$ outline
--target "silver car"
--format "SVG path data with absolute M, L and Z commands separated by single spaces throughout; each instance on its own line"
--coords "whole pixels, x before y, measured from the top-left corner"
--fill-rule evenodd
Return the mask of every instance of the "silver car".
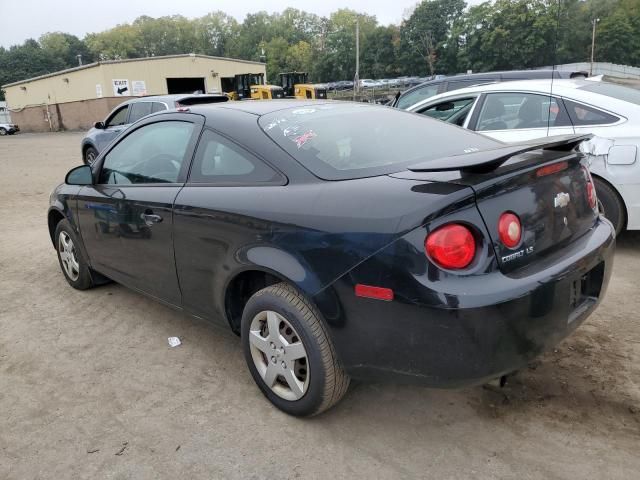
M 192 105 L 225 102 L 229 100 L 225 94 L 175 94 L 173 95 L 166 95 L 135 98 L 118 105 L 107 117 L 104 121 L 96 122 L 82 140 L 81 145 L 82 157 L 85 164 L 91 165 L 103 149 L 130 125 L 147 115 L 160 111 Z

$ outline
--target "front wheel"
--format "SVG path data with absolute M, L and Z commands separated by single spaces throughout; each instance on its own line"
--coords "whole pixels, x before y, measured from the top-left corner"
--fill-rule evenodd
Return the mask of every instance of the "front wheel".
M 0 128 L 0 136 L 4 136 L 7 135 L 7 130 L 3 128 Z
M 85 258 L 79 248 L 79 240 L 67 219 L 60 221 L 57 225 L 54 236 L 57 254 L 60 266 L 64 276 L 68 283 L 75 289 L 84 290 L 94 286 L 87 260 Z
M 286 413 L 297 416 L 309 416 L 319 414 L 339 401 L 348 389 L 349 378 L 339 362 L 333 344 L 319 312 L 302 294 L 289 284 L 280 283 L 258 291 L 249 299 L 243 313 L 241 329 L 242 344 L 246 362 L 255 381 L 265 396 L 278 408 Z
M 597 197 L 599 201 L 599 206 L 601 211 L 604 215 L 613 225 L 615 229 L 616 235 L 620 234 L 624 227 L 626 222 L 626 217 L 624 204 L 616 192 L 606 183 L 594 177 L 594 183 Z

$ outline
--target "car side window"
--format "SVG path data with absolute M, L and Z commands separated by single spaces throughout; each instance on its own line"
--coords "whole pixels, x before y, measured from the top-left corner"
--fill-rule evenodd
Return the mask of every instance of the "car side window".
M 465 98 L 443 101 L 417 112 L 423 115 L 460 126 L 462 126 L 471 109 L 476 98 L 474 97 Z
M 99 180 L 99 184 L 125 184 L 158 183 L 176 183 L 179 175 L 194 128 L 192 123 L 180 121 L 168 121 L 144 125 L 127 136 L 108 152 L 103 163 Z
M 202 134 L 191 170 L 189 183 L 241 184 L 254 184 L 272 183 L 280 180 L 281 176 L 277 172 L 245 150 L 211 130 L 206 129 Z
M 597 125 L 610 124 L 618 122 L 619 118 L 615 116 L 596 109 L 592 107 L 565 99 L 564 102 L 567 108 L 569 115 L 574 126 Z
M 138 102 L 130 105 L 130 110 L 129 123 L 133 123 L 147 115 L 151 114 L 152 108 L 152 102 Z
M 125 125 L 127 121 L 128 111 L 128 104 L 118 110 L 105 122 L 105 126 L 108 127 Z
M 555 99 L 547 95 L 532 94 L 528 93 L 508 92 L 510 93 L 495 93 L 487 95 L 478 118 L 476 131 L 483 131 L 542 128 L 564 126 L 571 126 L 567 113 L 562 104 Z
M 157 102 L 153 102 L 152 105 L 152 109 L 151 113 L 154 113 L 162 111 L 167 110 L 167 108 L 164 103 Z
M 404 109 L 408 108 L 417 103 L 421 101 L 431 97 L 437 94 L 440 84 L 428 85 L 417 89 L 413 91 L 399 97 L 398 101 L 397 108 Z

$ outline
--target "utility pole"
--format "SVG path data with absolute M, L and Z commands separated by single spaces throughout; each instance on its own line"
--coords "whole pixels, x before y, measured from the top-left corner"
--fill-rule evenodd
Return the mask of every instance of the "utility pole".
M 354 79 L 354 101 L 356 100 L 359 93 L 360 88 L 359 81 L 359 19 L 357 16 L 356 21 L 356 67 Z
M 596 19 L 592 19 L 592 38 L 591 53 L 590 72 L 590 76 L 594 75 L 593 74 L 594 55 L 595 47 L 595 42 L 596 26 L 598 22 L 599 24 L 600 19 L 598 18 L 594 18 Z

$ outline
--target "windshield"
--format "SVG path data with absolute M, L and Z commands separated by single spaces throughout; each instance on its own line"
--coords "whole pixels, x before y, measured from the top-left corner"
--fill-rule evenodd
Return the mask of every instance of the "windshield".
M 613 83 L 603 82 L 594 82 L 579 88 L 582 90 L 604 95 L 620 100 L 640 105 L 640 90 L 635 89 Z
M 356 103 L 336 103 L 285 109 L 262 116 L 259 123 L 270 138 L 318 177 L 329 180 L 351 179 L 398 172 L 413 164 L 481 149 L 491 149 L 500 146 L 499 142 L 423 116 L 390 108 Z

